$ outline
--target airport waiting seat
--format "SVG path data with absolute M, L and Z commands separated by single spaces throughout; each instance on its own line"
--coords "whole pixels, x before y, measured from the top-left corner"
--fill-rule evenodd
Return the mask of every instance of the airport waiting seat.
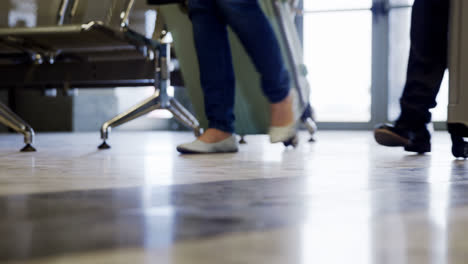
M 101 136 L 103 143 L 98 148 L 103 149 L 109 148 L 107 141 L 111 129 L 157 109 L 167 109 L 181 122 L 192 129 L 196 135 L 200 135 L 200 127 L 196 118 L 172 97 L 168 96 L 167 89 L 170 84 L 170 50 L 172 39 L 170 32 L 163 31 L 158 40 L 154 40 L 130 28 L 128 24 L 130 13 L 136 0 L 103 0 L 99 1 L 69 0 L 61 0 L 57 13 L 56 24 L 47 26 L 12 28 L 0 28 L 0 88 L 14 88 L 19 86 L 23 88 L 61 87 L 68 88 L 140 86 L 155 86 L 155 93 L 149 98 L 103 124 L 101 128 Z M 0 103 L 0 123 L 5 125 L 24 135 L 25 146 L 21 151 L 34 151 L 33 145 L 34 130 L 6 106 Z M 97 10 L 106 10 L 105 15 L 98 18 L 91 16 Z M 153 4 L 179 3 L 179 0 L 153 1 Z M 81 12 L 85 9 L 90 12 Z

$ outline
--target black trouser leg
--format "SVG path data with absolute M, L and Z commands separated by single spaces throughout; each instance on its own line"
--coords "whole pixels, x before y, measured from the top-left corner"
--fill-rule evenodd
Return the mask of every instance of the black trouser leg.
M 428 111 L 436 106 L 436 97 L 440 87 L 447 65 L 448 41 L 449 7 L 449 0 L 415 0 L 412 13 L 411 30 L 411 47 L 407 73 L 407 79 L 403 94 L 400 100 L 401 114 L 396 123 L 404 126 L 417 128 L 423 126 L 431 121 L 431 113 Z

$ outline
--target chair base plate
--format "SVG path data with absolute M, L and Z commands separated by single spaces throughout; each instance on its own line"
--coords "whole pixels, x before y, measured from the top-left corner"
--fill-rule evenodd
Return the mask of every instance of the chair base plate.
M 36 152 L 36 150 L 31 144 L 27 144 L 19 151 L 24 152 Z

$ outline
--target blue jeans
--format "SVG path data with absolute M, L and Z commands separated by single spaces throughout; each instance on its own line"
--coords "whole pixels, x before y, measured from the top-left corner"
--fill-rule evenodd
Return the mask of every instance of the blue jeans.
M 195 44 L 199 62 L 201 86 L 204 93 L 205 105 L 205 112 L 211 128 L 215 128 L 230 133 L 234 133 L 234 119 L 235 79 L 228 36 L 227 26 L 230 26 L 233 31 L 238 36 L 254 64 L 261 77 L 263 92 L 270 102 L 275 103 L 283 100 L 289 93 L 289 76 L 282 59 L 279 45 L 272 28 L 256 0 L 189 0 L 189 9 L 193 27 Z

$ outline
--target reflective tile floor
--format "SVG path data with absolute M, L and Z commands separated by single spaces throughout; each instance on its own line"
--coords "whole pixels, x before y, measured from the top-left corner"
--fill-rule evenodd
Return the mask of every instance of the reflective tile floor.
M 450 154 L 450 141 L 447 133 L 437 132 L 433 140 L 433 154 L 420 156 L 408 154 L 401 149 L 389 149 L 375 145 L 371 132 L 320 132 L 315 144 L 308 143 L 304 133 L 299 149 L 286 149 L 281 145 L 269 145 L 267 136 L 249 136 L 238 154 L 182 156 L 175 151 L 175 145 L 193 139 L 189 133 L 134 133 L 116 132 L 111 135 L 112 150 L 97 151 L 98 134 L 38 134 L 37 140 L 38 153 L 19 153 L 21 136 L 0 134 L 0 263 L 50 264 L 63 263 L 189 263 L 193 264 L 286 263 L 404 263 L 468 263 L 468 162 L 453 159 Z

